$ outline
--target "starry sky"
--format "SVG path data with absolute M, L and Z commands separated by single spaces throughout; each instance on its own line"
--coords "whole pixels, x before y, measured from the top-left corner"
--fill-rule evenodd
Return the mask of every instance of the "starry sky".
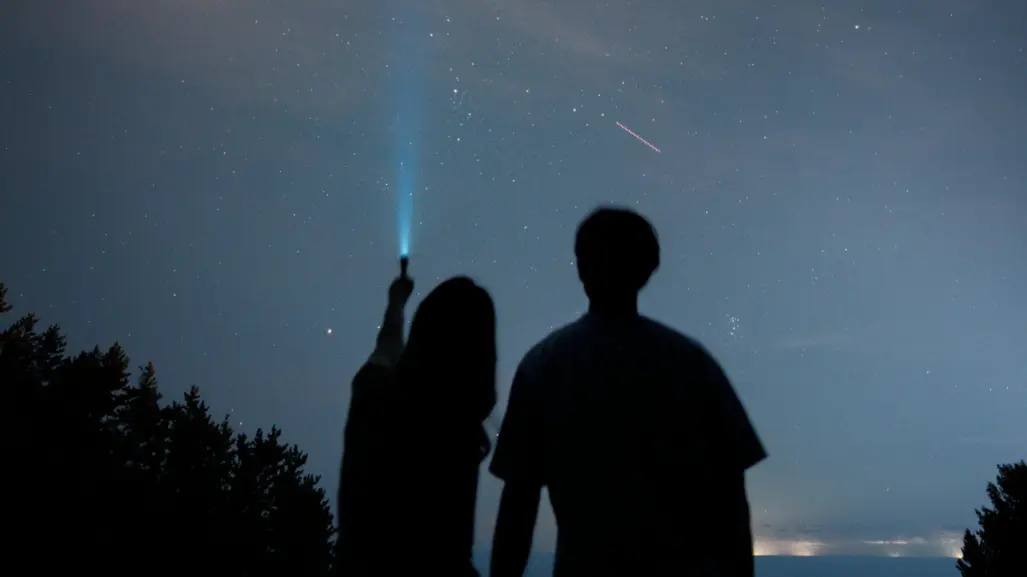
M 78 349 L 121 341 L 137 365 L 153 359 L 168 397 L 197 384 L 216 415 L 229 413 L 239 431 L 277 424 L 310 454 L 310 467 L 334 493 L 351 377 L 372 349 L 408 213 L 414 303 L 445 276 L 466 272 L 490 288 L 498 308 L 501 402 L 488 426 L 497 430 L 512 372 L 523 353 L 549 330 L 575 318 L 586 306 L 573 266 L 573 230 L 590 208 L 610 200 L 649 215 L 662 237 L 663 265 L 642 297 L 642 311 L 702 340 L 724 364 L 772 456 L 748 477 L 758 552 L 785 554 L 952 555 L 955 534 L 972 523 L 996 464 L 1027 455 L 1027 162 L 1027 4 L 994 0 L 730 1 L 435 0 L 427 1 L 114 0 L 12 1 L 0 8 L 0 272 L 16 308 L 61 323 Z M 483 472 L 478 525 L 479 545 L 488 546 L 500 484 Z M 555 525 L 547 509 L 540 519 L 538 549 L 552 549 Z M 660 149 L 658 153 L 617 126 L 619 122 Z

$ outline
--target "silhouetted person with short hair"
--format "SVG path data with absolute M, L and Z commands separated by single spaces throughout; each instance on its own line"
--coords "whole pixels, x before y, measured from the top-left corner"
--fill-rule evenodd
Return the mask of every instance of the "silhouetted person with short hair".
M 403 309 L 414 287 L 404 273 L 389 289 L 389 302 L 374 353 L 354 378 L 345 436 L 338 497 L 339 523 L 337 574 L 349 577 L 422 575 L 477 576 L 471 562 L 479 469 L 491 446 L 483 424 L 495 405 L 496 338 L 494 305 L 488 292 L 464 276 L 445 280 L 424 299 L 412 320 L 408 345 L 403 344 Z
M 529 351 L 518 365 L 490 471 L 505 482 L 493 541 L 491 577 L 521 576 L 527 564 L 542 488 L 546 486 L 557 523 L 556 577 L 651 577 L 655 576 L 752 577 L 753 547 L 744 473 L 767 455 L 728 379 L 712 356 L 696 341 L 637 313 L 637 296 L 661 263 L 656 233 L 645 218 L 627 209 L 600 208 L 585 219 L 578 229 L 575 245 L 578 273 L 590 302 L 589 311 L 578 320 L 552 333 Z

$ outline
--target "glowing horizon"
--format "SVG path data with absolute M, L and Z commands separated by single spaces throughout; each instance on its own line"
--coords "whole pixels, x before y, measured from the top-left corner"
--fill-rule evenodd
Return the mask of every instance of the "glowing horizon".
M 962 535 L 946 533 L 931 539 L 919 537 L 851 541 L 824 541 L 813 539 L 779 539 L 755 537 L 754 542 L 754 556 L 782 556 L 797 557 L 847 555 L 900 557 L 944 557 L 956 559 L 961 558 Z

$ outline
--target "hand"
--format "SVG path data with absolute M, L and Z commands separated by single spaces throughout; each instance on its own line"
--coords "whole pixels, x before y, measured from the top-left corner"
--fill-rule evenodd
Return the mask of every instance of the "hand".
M 414 281 L 405 275 L 397 278 L 391 283 L 388 292 L 389 306 L 404 306 L 413 292 L 414 286 Z

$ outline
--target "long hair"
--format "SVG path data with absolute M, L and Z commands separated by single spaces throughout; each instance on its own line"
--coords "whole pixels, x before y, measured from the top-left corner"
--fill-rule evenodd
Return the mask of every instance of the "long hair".
M 412 320 L 408 341 L 397 367 L 398 387 L 404 397 L 413 402 L 411 406 L 434 426 L 474 432 L 476 440 L 486 455 L 489 449 L 488 437 L 484 429 L 484 423 L 496 404 L 496 321 L 494 304 L 488 292 L 467 277 L 457 276 L 442 282 L 420 304 Z

